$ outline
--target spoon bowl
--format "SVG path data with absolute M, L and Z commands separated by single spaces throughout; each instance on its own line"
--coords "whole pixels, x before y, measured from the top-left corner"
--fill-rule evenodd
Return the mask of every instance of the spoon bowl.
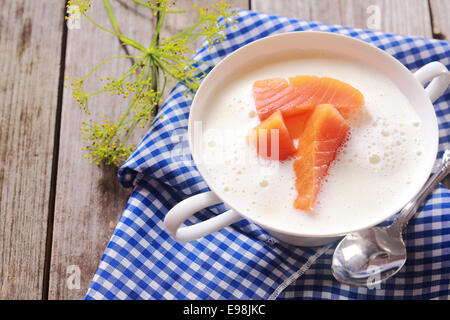
M 350 285 L 365 286 L 374 286 L 378 284 L 383 280 L 393 276 L 402 268 L 406 261 L 406 249 L 402 237 L 392 237 L 389 233 L 389 229 L 385 227 L 376 227 L 347 235 L 339 244 L 333 256 L 332 265 L 332 271 L 335 278 L 339 279 L 340 282 Z

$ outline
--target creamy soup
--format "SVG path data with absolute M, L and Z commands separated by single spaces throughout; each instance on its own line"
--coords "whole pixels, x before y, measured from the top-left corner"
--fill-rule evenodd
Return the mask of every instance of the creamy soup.
M 378 71 L 357 61 L 333 57 L 322 54 L 310 54 L 265 62 L 248 69 L 238 71 L 235 77 L 222 85 L 221 90 L 210 99 L 204 119 L 197 127 L 202 129 L 202 146 L 201 159 L 206 165 L 212 186 L 231 207 L 235 208 L 257 223 L 300 234 L 319 234 L 341 233 L 378 222 L 386 207 L 399 207 L 413 188 L 417 190 L 418 179 L 414 175 L 420 172 L 419 167 L 425 165 L 423 154 L 423 130 L 420 120 L 406 98 L 390 79 Z M 346 82 L 356 88 L 364 95 L 365 103 L 360 117 L 350 120 L 351 136 L 329 169 L 327 178 L 323 184 L 313 212 L 304 212 L 294 208 L 293 203 L 297 195 L 292 159 L 283 162 L 258 159 L 255 150 L 246 143 L 246 133 L 260 122 L 257 115 L 252 95 L 252 86 L 255 80 L 279 77 L 290 77 L 298 75 L 313 75 L 330 77 Z

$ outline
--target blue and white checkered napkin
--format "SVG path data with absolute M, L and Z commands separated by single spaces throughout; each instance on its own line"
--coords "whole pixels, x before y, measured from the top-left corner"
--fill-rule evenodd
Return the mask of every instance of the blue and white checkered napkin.
M 135 188 L 105 251 L 87 294 L 86 299 L 285 299 L 298 298 L 361 299 L 426 299 L 437 298 L 446 299 L 450 297 L 450 191 L 441 186 L 430 196 L 418 217 L 410 222 L 406 234 L 408 257 L 405 267 L 394 277 L 374 289 L 349 287 L 335 281 L 330 271 L 331 258 L 335 244 L 319 248 L 301 248 L 279 243 L 258 226 L 246 220 L 242 220 L 209 236 L 187 243 L 178 243 L 170 238 L 163 226 L 163 219 L 168 210 L 185 197 L 209 190 L 192 161 L 175 161 L 170 152 L 185 141 L 191 98 L 184 95 L 186 87 L 177 85 L 168 98 L 152 128 L 143 139 L 133 154 L 119 171 L 119 177 L 124 186 Z M 316 23 L 240 10 L 237 27 L 228 27 L 227 40 L 211 50 L 201 49 L 195 59 L 216 63 L 238 48 L 257 39 L 273 34 L 301 30 L 327 31 L 354 37 L 373 44 L 393 55 L 412 71 L 432 61 L 440 61 L 450 68 L 450 42 L 422 39 Z M 434 103 L 440 126 L 440 157 L 444 148 L 450 148 L 450 91 Z M 196 223 L 224 210 L 223 205 L 197 213 L 188 223 Z

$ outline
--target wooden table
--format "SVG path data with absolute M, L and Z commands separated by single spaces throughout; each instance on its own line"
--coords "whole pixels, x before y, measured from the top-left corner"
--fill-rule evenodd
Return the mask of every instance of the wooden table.
M 87 21 L 81 21 L 79 29 L 68 30 L 65 26 L 65 0 L 0 0 L 0 227 L 0 299 L 79 299 L 83 298 L 109 239 L 122 212 L 130 192 L 119 185 L 116 176 L 116 168 L 91 166 L 83 156 L 84 141 L 80 137 L 80 123 L 86 116 L 80 111 L 71 95 L 71 88 L 65 88 L 65 77 L 82 76 L 103 59 L 124 52 L 116 38 L 95 28 Z M 432 38 L 443 39 L 450 35 L 450 0 L 234 0 L 230 2 L 234 7 L 243 8 L 304 19 L 363 28 L 378 28 L 383 31 Z M 124 34 L 148 44 L 158 19 L 128 0 L 113 0 L 113 5 Z M 164 32 L 167 36 L 179 30 L 196 16 L 192 9 L 193 1 L 177 1 L 176 7 L 189 10 L 184 16 L 178 15 L 169 19 Z M 120 114 L 120 106 L 115 99 L 101 98 L 91 104 L 94 118 L 105 113 L 112 118 Z M 101 0 L 92 0 L 90 15 L 102 24 L 110 27 Z M 108 73 L 120 72 L 127 64 L 126 60 L 115 65 Z M 80 284 L 72 279 L 79 272 Z M 135 142 L 145 132 L 136 133 Z M 200 0 L 200 6 L 212 1 Z

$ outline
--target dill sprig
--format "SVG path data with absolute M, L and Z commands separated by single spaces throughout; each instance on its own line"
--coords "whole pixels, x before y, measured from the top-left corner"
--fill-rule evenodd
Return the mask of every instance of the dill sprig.
M 104 6 L 112 26 L 112 30 L 100 25 L 89 16 L 90 0 L 72 0 L 68 2 L 68 8 L 76 7 L 79 15 L 92 23 L 100 29 L 117 37 L 124 46 L 135 49 L 138 53 L 133 55 L 126 50 L 127 54 L 110 57 L 99 64 L 83 77 L 70 81 L 73 96 L 79 106 L 85 113 L 90 114 L 89 99 L 94 96 L 107 93 L 131 101 L 124 112 L 117 121 L 113 122 L 102 115 L 102 123 L 97 123 L 93 120 L 83 121 L 81 127 L 82 138 L 89 142 L 83 149 L 88 153 L 84 156 L 89 159 L 91 163 L 120 166 L 130 155 L 135 146 L 128 143 L 131 132 L 137 127 L 145 127 L 152 124 L 158 107 L 163 101 L 163 93 L 171 81 L 179 82 L 186 86 L 188 95 L 195 93 L 199 86 L 200 79 L 206 75 L 199 67 L 200 62 L 192 59 L 192 51 L 188 46 L 194 41 L 201 37 L 206 38 L 208 47 L 220 43 L 225 39 L 225 29 L 228 24 L 235 24 L 237 15 L 236 10 L 231 9 L 229 5 L 222 1 L 205 8 L 193 5 L 198 14 L 198 21 L 172 37 L 166 38 L 160 36 L 167 15 L 183 13 L 184 11 L 172 9 L 174 1 L 162 0 L 130 0 L 139 5 L 146 7 L 153 15 L 158 17 L 155 33 L 150 44 L 146 46 L 122 34 L 109 0 L 103 0 Z M 133 62 L 131 66 L 121 77 L 104 77 L 99 79 L 102 86 L 98 91 L 88 93 L 84 89 L 84 84 L 86 80 L 109 63 L 117 59 L 128 59 Z

